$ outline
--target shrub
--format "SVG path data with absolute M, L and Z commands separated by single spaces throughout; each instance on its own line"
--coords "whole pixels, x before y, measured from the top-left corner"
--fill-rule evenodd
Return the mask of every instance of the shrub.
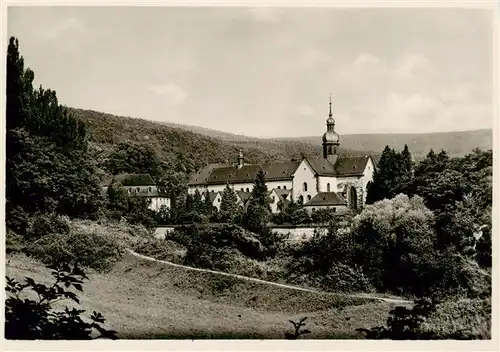
M 367 338 L 376 339 L 485 339 L 491 338 L 491 299 L 451 299 L 441 302 L 427 298 L 422 298 L 416 301 L 413 308 L 399 306 L 390 311 L 386 326 L 380 326 L 369 329 L 356 329 L 365 333 Z
M 70 221 L 68 217 L 55 214 L 56 213 L 42 213 L 34 215 L 30 219 L 30 224 L 27 230 L 26 235 L 26 239 L 31 240 L 36 240 L 50 234 L 68 234 L 70 230 Z
M 25 249 L 25 245 L 24 240 L 22 236 L 17 234 L 11 230 L 7 228 L 6 233 L 6 252 L 7 254 L 12 253 L 21 252 Z
M 353 292 L 366 292 L 373 291 L 374 289 L 369 279 L 365 275 L 360 267 L 356 265 L 352 266 L 341 263 L 334 264 L 323 277 L 322 275 L 320 284 L 323 289 L 330 291 Z
M 50 265 L 61 262 L 76 263 L 80 265 L 98 270 L 106 270 L 117 260 L 121 257 L 121 249 L 118 243 L 114 240 L 101 235 L 87 232 L 80 229 L 75 229 L 66 234 L 55 233 L 43 237 L 33 242 L 28 244 L 26 249 L 27 253 L 39 259 L 44 263 Z
M 55 283 L 51 286 L 37 283 L 32 279 L 26 276 L 24 284 L 8 277 L 6 289 L 8 295 L 5 306 L 5 338 L 10 339 L 27 339 L 31 340 L 40 339 L 91 339 L 93 335 L 98 334 L 97 338 L 116 338 L 116 331 L 105 329 L 102 325 L 105 320 L 101 314 L 94 311 L 90 318 L 91 322 L 87 322 L 82 319 L 82 314 L 86 311 L 79 309 L 65 307 L 64 311 L 57 311 L 52 307 L 55 302 L 66 299 L 71 299 L 79 305 L 79 301 L 76 294 L 67 288 L 74 288 L 82 292 L 82 281 L 87 278 L 84 272 L 77 266 L 71 268 L 67 263 L 51 266 Z M 27 288 L 38 295 L 36 300 L 21 297 Z

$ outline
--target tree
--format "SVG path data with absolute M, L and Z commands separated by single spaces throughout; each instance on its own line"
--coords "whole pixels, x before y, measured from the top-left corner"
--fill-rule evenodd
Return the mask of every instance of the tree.
M 59 103 L 55 92 L 49 89 L 33 89 L 34 72 L 24 68 L 23 58 L 19 54 L 19 44 L 16 38 L 10 38 L 7 56 L 7 94 L 6 175 L 6 197 L 11 203 L 19 206 L 29 213 L 57 211 L 74 217 L 94 217 L 102 205 L 101 190 L 95 168 L 88 153 L 85 124 L 73 116 Z
M 426 208 L 422 199 L 416 195 L 410 199 L 407 195 L 399 195 L 392 199 L 380 201 L 368 206 L 353 220 L 352 229 L 357 249 L 355 262 L 361 265 L 364 271 L 373 281 L 376 287 L 380 289 L 396 291 L 402 290 L 419 293 L 429 287 L 425 274 L 434 263 L 436 254 L 434 247 L 436 240 L 436 235 L 433 229 L 434 216 L 430 210 Z
M 396 191 L 400 184 L 401 179 L 404 174 L 404 163 L 401 154 L 392 149 L 387 145 L 382 152 L 380 160 L 374 173 L 373 181 L 367 191 L 367 204 L 371 204 L 376 201 L 384 199 L 391 199 L 396 193 Z
M 149 174 L 154 179 L 158 179 L 163 175 L 161 163 L 158 158 L 155 151 L 149 146 L 144 144 L 126 143 L 123 142 L 118 145 L 110 155 L 106 167 L 112 174 L 127 173 L 142 174 L 140 173 Z
M 292 199 L 285 209 L 283 213 L 283 221 L 294 225 L 301 224 L 310 223 L 311 219 L 309 215 L 300 202 L 294 202 Z
M 249 201 L 245 218 L 245 224 L 248 229 L 257 233 L 262 234 L 266 233 L 267 229 L 267 224 L 269 220 L 271 212 L 270 203 L 268 195 L 268 190 L 265 181 L 264 172 L 261 168 L 257 175 Z
M 219 213 L 220 215 L 220 220 L 223 222 L 233 223 L 238 217 L 240 211 L 240 207 L 237 203 L 237 196 L 233 189 L 227 183 L 222 195 L 222 199 Z

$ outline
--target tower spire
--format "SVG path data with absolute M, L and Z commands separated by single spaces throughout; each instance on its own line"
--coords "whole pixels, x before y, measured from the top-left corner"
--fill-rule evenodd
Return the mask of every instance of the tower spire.
M 332 105 L 331 98 L 331 94 L 330 92 L 329 101 L 329 117 L 332 117 L 333 116 L 332 111 Z

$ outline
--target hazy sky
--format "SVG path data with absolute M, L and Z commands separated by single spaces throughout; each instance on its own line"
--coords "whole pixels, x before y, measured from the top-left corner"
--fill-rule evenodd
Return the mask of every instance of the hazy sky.
M 56 90 L 61 104 L 153 120 L 196 125 L 244 135 L 265 137 L 280 136 L 287 137 L 323 134 L 328 110 L 328 97 L 331 92 L 338 133 L 427 132 L 492 128 L 493 101 L 492 12 L 488 10 L 443 9 L 242 8 L 102 7 L 10 7 L 8 13 L 8 35 L 18 37 L 26 64 L 34 70 L 37 84 Z

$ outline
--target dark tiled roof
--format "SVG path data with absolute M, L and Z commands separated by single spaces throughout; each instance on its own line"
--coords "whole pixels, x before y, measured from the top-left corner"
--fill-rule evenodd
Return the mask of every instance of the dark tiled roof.
M 305 159 L 309 164 L 315 173 L 321 176 L 332 176 L 336 175 L 336 171 L 333 165 L 327 160 L 323 158 L 315 158 L 309 157 Z
M 238 196 L 244 204 L 248 199 L 249 199 L 252 193 L 251 192 L 237 191 L 236 192 Z
M 279 201 L 280 202 L 286 207 L 290 202 L 289 198 L 288 200 L 288 195 L 290 194 L 291 190 L 286 190 L 274 188 L 271 192 L 272 193 L 273 191 L 278 195 Z
M 311 199 L 311 200 L 304 204 L 304 206 L 317 206 L 338 205 L 347 205 L 347 203 L 341 196 L 334 192 L 320 192 Z
M 221 168 L 228 167 L 228 165 L 226 164 L 210 164 L 199 170 L 192 176 L 189 182 L 189 185 L 201 185 L 206 184 L 210 175 L 215 168 Z
M 114 179 L 118 182 L 119 182 L 124 186 L 152 186 L 156 185 L 154 181 L 149 174 L 120 174 L 122 175 L 118 175 L 114 176 Z
M 292 191 L 290 190 L 280 189 L 274 188 L 276 189 L 272 189 L 281 197 L 288 196 L 288 194 Z
M 212 204 L 213 202 L 219 193 L 220 192 L 208 192 L 209 199 Z
M 370 157 L 368 156 L 350 156 L 348 157 L 339 157 L 336 162 L 335 167 L 338 176 L 347 175 L 361 175 L 364 171 Z
M 223 184 L 227 183 L 231 184 L 238 183 L 253 183 L 255 180 L 260 169 L 262 168 L 264 172 L 265 181 L 290 180 L 300 163 L 296 161 L 284 163 L 260 164 L 245 165 L 239 169 L 235 166 L 229 166 L 210 168 L 212 169 L 205 168 L 201 170 L 191 178 L 189 185 L 206 184 Z

